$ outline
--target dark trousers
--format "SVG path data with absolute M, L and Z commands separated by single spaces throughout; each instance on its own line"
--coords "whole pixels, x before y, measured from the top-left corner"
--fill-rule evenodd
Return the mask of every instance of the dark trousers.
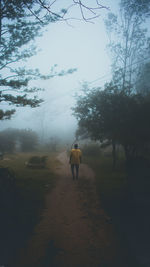
M 71 164 L 71 170 L 73 178 L 74 180 L 75 178 L 76 176 L 76 179 L 78 179 L 79 169 L 79 164 Z M 75 170 L 75 171 L 74 172 L 74 170 Z

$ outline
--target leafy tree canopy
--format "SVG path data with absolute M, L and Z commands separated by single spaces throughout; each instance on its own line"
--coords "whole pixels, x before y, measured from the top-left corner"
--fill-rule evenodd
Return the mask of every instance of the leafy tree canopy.
M 142 16 L 149 16 L 150 14 L 150 1 L 148 0 L 121 0 L 121 6 L 123 6 L 129 11 L 130 9 L 132 13 L 133 11 L 137 13 L 137 15 Z
M 101 90 L 100 88 L 94 88 L 77 97 L 77 101 L 76 106 L 72 109 L 74 110 L 74 114 L 78 120 L 79 125 L 79 129 L 81 129 L 81 133 L 83 133 L 82 129 L 86 129 L 91 138 L 102 142 L 106 140 L 117 143 L 122 144 L 125 150 L 127 158 L 131 156 L 133 157 L 142 152 L 147 146 L 150 142 L 150 120 L 149 116 L 150 112 L 150 95 L 144 96 L 140 94 L 132 94 L 128 95 L 125 91 L 121 91 L 116 88 L 112 82 L 105 85 L 105 89 Z

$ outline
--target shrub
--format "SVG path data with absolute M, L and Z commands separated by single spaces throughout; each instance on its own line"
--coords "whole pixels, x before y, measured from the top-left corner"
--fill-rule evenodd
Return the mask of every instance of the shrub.
M 96 156 L 100 156 L 101 152 L 100 146 L 97 144 L 87 144 L 89 145 L 84 145 L 82 149 L 83 155 L 88 156 L 92 156 L 92 157 Z
M 43 157 L 36 156 L 32 156 L 29 160 L 27 164 L 28 167 L 46 167 L 47 156 L 41 156 Z

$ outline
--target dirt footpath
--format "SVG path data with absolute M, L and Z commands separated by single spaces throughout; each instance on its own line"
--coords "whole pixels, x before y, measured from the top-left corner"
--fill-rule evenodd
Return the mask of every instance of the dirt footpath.
M 79 179 L 78 181 L 72 179 L 71 174 L 70 167 L 68 163 L 67 153 L 64 152 L 59 155 L 60 166 L 55 170 L 59 178 L 56 186 L 51 193 L 47 195 L 46 204 L 46 208 L 43 212 L 41 222 L 36 226 L 34 234 L 29 242 L 26 250 L 22 252 L 19 264 L 20 267 L 50 267 L 54 266 L 59 267 L 107 267 L 125 267 L 125 256 L 120 247 L 111 219 L 106 215 L 99 202 L 96 192 L 94 174 L 92 170 L 85 164 L 81 164 L 80 168 Z

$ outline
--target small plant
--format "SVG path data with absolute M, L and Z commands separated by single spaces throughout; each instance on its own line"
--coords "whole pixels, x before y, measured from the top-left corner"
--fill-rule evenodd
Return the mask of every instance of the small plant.
M 32 156 L 27 163 L 27 166 L 30 167 L 38 167 L 42 168 L 46 167 L 47 158 L 49 157 L 45 156 L 40 156 L 42 157 L 38 156 Z

